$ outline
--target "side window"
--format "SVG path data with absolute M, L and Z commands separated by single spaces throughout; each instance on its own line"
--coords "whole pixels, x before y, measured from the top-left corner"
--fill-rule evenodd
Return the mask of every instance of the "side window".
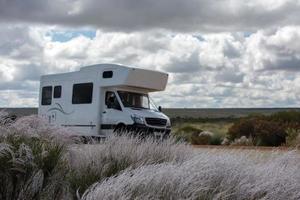
M 104 77 L 102 78 L 112 78 L 113 76 L 113 71 L 104 71 L 102 76 Z
M 62 88 L 61 86 L 55 86 L 54 89 L 54 96 L 53 94 L 54 98 L 61 98 Z
M 105 97 L 105 106 L 106 104 L 107 108 L 112 109 L 122 110 L 120 105 L 114 92 L 108 91 L 107 90 Z
M 51 105 L 52 101 L 52 86 L 46 86 L 42 88 L 42 100 L 41 105 Z
M 88 104 L 92 103 L 93 91 L 93 83 L 82 83 L 78 84 L 74 84 L 73 87 L 72 104 Z

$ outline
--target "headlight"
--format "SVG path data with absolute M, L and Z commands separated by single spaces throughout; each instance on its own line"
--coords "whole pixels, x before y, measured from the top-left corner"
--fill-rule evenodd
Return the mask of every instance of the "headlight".
M 136 123 L 139 124 L 145 124 L 143 117 L 136 115 L 131 115 L 132 120 Z
M 169 127 L 171 126 L 171 124 L 170 120 L 167 120 L 167 122 L 166 126 Z

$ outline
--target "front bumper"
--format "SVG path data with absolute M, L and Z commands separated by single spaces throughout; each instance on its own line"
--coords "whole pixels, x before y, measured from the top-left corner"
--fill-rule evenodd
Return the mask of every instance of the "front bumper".
M 159 128 L 157 127 L 153 128 L 155 127 L 150 127 L 146 125 L 142 124 L 135 124 L 137 123 L 130 125 L 128 127 L 129 131 L 132 130 L 132 131 L 136 131 L 146 133 L 152 134 L 153 133 L 160 133 L 165 135 L 169 135 L 171 131 L 171 127 L 163 127 Z

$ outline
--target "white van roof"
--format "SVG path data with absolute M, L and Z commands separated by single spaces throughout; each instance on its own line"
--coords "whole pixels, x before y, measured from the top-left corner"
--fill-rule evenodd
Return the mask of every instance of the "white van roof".
M 89 75 L 92 77 L 94 77 L 96 73 L 98 78 L 103 80 L 100 81 L 101 87 L 120 86 L 126 86 L 140 88 L 145 89 L 152 92 L 155 91 L 160 91 L 165 90 L 167 83 L 168 79 L 168 75 L 169 74 L 157 71 L 128 67 L 123 65 L 113 64 L 98 64 L 96 65 L 82 67 L 79 71 L 61 74 L 48 75 L 42 76 L 41 80 L 45 80 L 49 81 L 62 78 L 67 79 L 65 78 L 71 77 L 75 78 L 81 74 L 85 74 L 85 76 Z M 113 75 L 112 78 L 103 78 L 102 75 L 104 71 L 112 71 Z

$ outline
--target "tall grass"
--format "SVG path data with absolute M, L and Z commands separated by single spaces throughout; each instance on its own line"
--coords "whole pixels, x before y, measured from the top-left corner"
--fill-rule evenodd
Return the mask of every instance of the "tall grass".
M 182 163 L 165 163 L 142 166 L 134 170 L 127 170 L 118 176 L 116 176 L 95 184 L 87 190 L 83 196 L 84 200 L 103 199 L 196 199 L 300 199 L 300 158 L 298 152 L 291 152 L 283 154 L 272 153 L 267 157 L 261 156 L 259 152 L 239 152 L 235 150 L 225 151 L 207 150 L 201 152 L 196 156 Z
M 70 181 L 73 189 L 79 189 L 79 193 L 83 192 L 93 183 L 118 174 L 125 169 L 134 169 L 146 165 L 169 162 L 174 163 L 181 163 L 191 158 L 194 153 L 193 150 L 186 145 L 182 144 L 178 144 L 173 140 L 168 140 L 161 142 L 156 141 L 150 138 L 145 139 L 141 139 L 128 136 L 110 136 L 106 141 L 101 144 L 73 146 L 70 150 L 70 164 L 71 172 Z
M 0 112 L 0 199 L 81 199 L 85 200 L 102 199 L 215 199 L 300 199 L 300 156 L 298 150 L 285 153 L 279 152 L 273 152 L 203 149 L 194 149 L 185 144 L 177 143 L 173 140 L 157 141 L 150 138 L 142 139 L 126 136 L 118 137 L 113 135 L 103 142 L 91 144 L 75 144 L 70 138 L 72 131 L 51 126 L 34 116 L 19 119 L 15 122 L 11 121 Z
M 69 195 L 68 184 L 65 180 L 65 175 L 67 171 L 65 155 L 65 148 L 64 143 L 58 141 L 54 133 L 56 129 L 44 123 L 39 119 L 35 117 L 29 117 L 21 119 L 15 122 L 11 121 L 1 112 L 0 141 L 0 180 L 1 184 L 0 189 L 0 199 L 5 199 L 9 200 L 14 199 L 67 199 Z M 34 123 L 38 126 L 33 126 Z

